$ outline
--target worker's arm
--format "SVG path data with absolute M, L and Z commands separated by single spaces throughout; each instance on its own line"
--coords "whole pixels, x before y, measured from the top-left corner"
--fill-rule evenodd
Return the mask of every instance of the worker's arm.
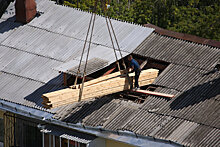
M 132 66 L 126 69 L 128 70 L 126 71 L 130 72 L 134 71 L 134 66 Z

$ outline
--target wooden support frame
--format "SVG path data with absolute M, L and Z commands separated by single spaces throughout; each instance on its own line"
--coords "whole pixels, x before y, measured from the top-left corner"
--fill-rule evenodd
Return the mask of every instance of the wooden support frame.
M 67 74 L 65 73 L 63 73 L 63 82 L 64 86 L 67 86 Z

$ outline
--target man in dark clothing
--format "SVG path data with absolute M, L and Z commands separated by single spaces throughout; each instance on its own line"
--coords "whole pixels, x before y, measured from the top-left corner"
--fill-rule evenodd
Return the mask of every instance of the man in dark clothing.
M 129 62 L 130 60 L 130 64 L 131 68 L 130 66 L 131 71 L 135 71 L 135 90 L 141 89 L 139 87 L 138 81 L 141 71 L 140 66 L 136 60 L 134 59 L 133 58 L 130 54 L 128 57 Z

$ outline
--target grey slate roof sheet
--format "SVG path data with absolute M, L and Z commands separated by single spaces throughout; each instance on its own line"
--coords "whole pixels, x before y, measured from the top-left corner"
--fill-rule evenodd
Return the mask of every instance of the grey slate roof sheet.
M 165 36 L 162 36 L 156 33 L 152 33 L 147 39 L 145 39 L 133 53 L 152 58 L 172 63 L 184 65 L 207 70 L 213 69 L 219 60 L 220 58 L 220 52 L 218 48 L 211 47 L 206 45 L 203 45 L 186 41 L 169 37 Z
M 99 106 L 95 109 L 90 109 L 93 105 L 93 101 L 85 102 L 79 107 L 72 106 L 70 109 L 62 109 L 70 114 L 65 117 L 60 113 L 56 113 L 55 117 L 63 121 L 73 122 L 74 123 L 81 122 L 85 125 L 98 127 L 109 130 L 121 130 L 130 131 L 142 135 L 151 136 L 157 138 L 173 141 L 186 146 L 219 146 L 220 114 L 219 105 L 220 107 L 220 73 L 214 68 L 219 61 L 220 53 L 219 48 L 214 48 L 209 46 L 197 44 L 174 38 L 162 36 L 155 33 L 152 33 L 133 53 L 143 56 L 168 62 L 171 62 L 168 66 L 158 77 L 153 84 L 158 87 L 154 90 L 157 92 L 167 93 L 176 95 L 173 99 L 169 99 L 156 96 L 147 96 L 143 104 L 133 105 L 135 103 L 119 99 L 117 96 L 108 96 L 94 101 L 94 107 L 98 100 Z M 107 102 L 102 100 L 109 98 Z M 78 117 L 79 111 L 82 115 Z
M 37 27 L 47 30 L 61 34 L 82 40 L 84 40 L 87 32 L 87 29 L 91 15 L 91 13 L 81 11 L 71 8 L 58 5 L 50 5 L 50 8 L 45 11 L 39 18 L 35 18 L 29 25 Z M 115 29 L 115 33 L 117 34 L 117 38 L 119 43 L 122 50 L 128 52 L 132 52 L 146 37 L 152 33 L 154 29 L 149 28 L 145 28 L 142 26 L 120 21 L 112 20 L 112 24 Z M 97 15 L 95 25 L 92 43 L 99 44 L 112 48 L 112 47 L 106 23 L 104 17 Z
M 42 106 L 41 101 L 42 103 L 42 99 L 38 98 L 44 93 L 47 92 L 61 88 L 61 85 L 60 87 L 57 85 L 52 85 L 48 84 L 46 85 L 43 83 L 29 79 L 21 77 L 8 73 L 0 72 L 0 80 L 1 78 L 0 87 L 0 98 L 5 100 L 14 102 L 29 106 L 33 107 Z
M 54 117 L 63 121 L 72 122 L 76 123 L 80 122 L 85 125 L 104 128 L 103 129 L 119 131 L 119 130 L 130 131 L 142 135 L 149 136 L 162 139 L 174 141 L 184 145 L 191 146 L 216 145 L 220 143 L 217 140 L 219 133 L 219 129 L 213 127 L 206 124 L 202 124 L 198 123 L 194 119 L 193 121 L 185 119 L 183 115 L 178 117 L 166 114 L 164 115 L 160 112 L 147 110 L 142 108 L 145 104 L 134 106 L 132 101 L 127 101 L 119 99 L 113 99 L 117 97 L 106 96 L 105 98 L 97 99 L 92 101 L 86 102 L 81 102 L 59 112 Z M 63 115 L 62 113 L 66 113 L 68 115 Z M 149 96 L 147 99 L 151 99 Z M 205 142 L 205 140 L 208 136 L 208 138 Z

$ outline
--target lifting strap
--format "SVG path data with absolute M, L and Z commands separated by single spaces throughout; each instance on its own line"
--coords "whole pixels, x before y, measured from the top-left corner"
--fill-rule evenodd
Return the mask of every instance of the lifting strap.
M 87 66 L 90 49 L 94 28 L 96 16 L 96 12 L 98 0 L 96 0 L 95 3 L 94 11 L 91 16 L 89 25 L 87 33 L 85 42 L 83 48 L 83 49 L 80 60 L 78 68 L 77 73 L 74 84 L 73 88 L 74 87 L 75 87 L 77 83 L 78 76 L 79 76 L 81 64 L 85 50 L 85 49 L 89 34 L 91 25 L 92 25 L 92 29 L 90 35 L 88 50 L 86 57 L 86 61 L 85 63 L 83 75 L 82 84 L 80 88 L 79 97 L 78 101 L 81 101 L 85 79 Z M 118 41 L 116 36 L 115 33 L 113 26 L 109 17 L 107 16 L 106 15 L 106 0 L 105 0 L 103 5 L 104 9 L 105 17 L 108 30 L 110 38 L 112 43 L 112 47 L 113 47 L 116 59 L 116 62 L 118 66 L 119 71 L 121 71 L 118 59 L 117 54 L 114 43 L 113 38 L 111 32 L 112 31 L 115 41 L 117 45 L 118 50 L 122 59 L 123 64 L 129 84 L 131 89 L 133 85 L 130 80 L 127 69 L 126 70 L 126 65 L 123 58 Z M 109 4 L 111 1 L 112 0 L 109 0 Z M 110 29 L 111 26 L 111 31 Z M 110 25 L 108 24 L 110 23 Z M 109 23 L 108 22 L 109 20 Z
M 117 62 L 117 64 L 120 72 L 120 67 L 117 57 L 116 50 L 114 46 L 114 43 L 112 38 L 111 31 L 110 31 L 108 22 L 109 20 L 110 25 L 115 41 L 121 57 L 123 66 L 124 66 L 126 76 L 128 80 L 130 87 L 131 90 L 133 87 L 133 83 L 132 83 L 128 74 L 128 73 L 125 62 L 124 61 L 122 53 L 117 39 L 112 23 L 110 17 L 109 19 L 109 14 L 108 12 L 106 13 L 107 10 L 106 3 L 104 3 L 104 12 L 106 20 L 106 22 L 108 29 L 112 44 L 115 54 Z M 111 0 L 109 0 L 109 5 L 111 2 Z M 107 13 L 107 17 L 106 15 Z
M 95 22 L 96 16 L 96 12 L 95 14 L 97 5 L 97 0 L 96 0 L 95 4 L 94 11 L 92 14 L 92 16 L 90 22 L 93 21 L 92 24 L 92 30 L 91 30 L 89 43 L 88 50 L 86 58 L 86 60 L 84 68 L 83 77 L 82 82 L 82 86 L 80 88 L 79 97 L 78 101 L 81 101 L 83 90 L 84 84 L 86 73 L 87 66 L 89 54 L 91 45 L 92 37 L 94 29 Z M 89 28 L 91 26 L 90 24 Z
M 93 12 L 90 19 L 89 26 L 87 31 L 86 38 L 84 44 L 83 49 L 80 60 L 78 68 L 77 73 L 74 84 L 74 88 L 76 86 L 78 78 L 80 71 L 81 64 L 82 60 L 86 45 L 89 33 L 92 21 L 93 16 Z

